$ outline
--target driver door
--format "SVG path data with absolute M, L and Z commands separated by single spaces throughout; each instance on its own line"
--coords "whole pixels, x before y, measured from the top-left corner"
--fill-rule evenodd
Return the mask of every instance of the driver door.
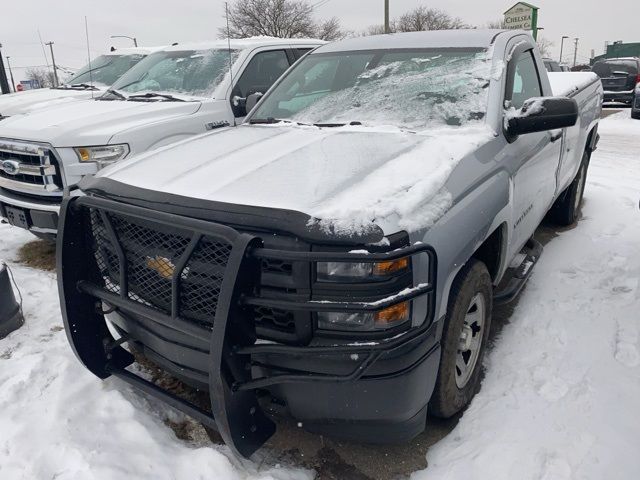
M 561 143 L 556 132 L 538 132 L 521 135 L 514 139 L 508 139 L 511 143 L 511 153 L 509 161 L 512 165 L 513 185 L 513 204 L 512 217 L 514 248 L 517 252 L 534 233 L 547 211 L 554 197 L 556 186 L 556 174 L 561 152 Z M 532 49 L 528 49 L 514 53 L 509 64 L 505 95 L 505 107 L 512 107 L 516 110 L 520 109 L 526 100 L 543 95 L 538 69 Z

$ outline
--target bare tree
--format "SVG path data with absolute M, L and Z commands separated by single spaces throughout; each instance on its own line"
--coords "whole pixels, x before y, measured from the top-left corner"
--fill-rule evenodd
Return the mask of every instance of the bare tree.
M 322 40 L 331 41 L 339 40 L 347 36 L 347 32 L 343 31 L 341 27 L 339 19 L 336 17 L 331 17 L 333 18 L 323 21 L 316 25 L 316 31 L 313 37 L 317 38 Z
M 460 29 L 467 27 L 461 19 L 450 15 L 448 13 L 438 9 L 430 8 L 423 6 L 419 6 L 413 10 L 402 15 L 397 21 L 397 30 L 401 32 L 421 31 L 430 30 Z
M 377 25 L 372 25 L 362 32 L 362 36 L 376 35 L 385 34 L 385 27 L 381 23 Z M 394 33 L 397 32 L 397 26 L 395 20 L 391 20 L 389 27 L 390 33 Z
M 336 40 L 345 36 L 341 29 L 339 20 L 335 17 L 320 23 L 316 23 L 312 16 L 313 8 L 310 4 L 303 0 L 237 0 L 228 10 L 229 31 L 226 26 L 219 28 L 219 37 L 243 38 L 262 35 L 285 38 L 316 37 L 327 40 Z
M 460 18 L 452 16 L 441 10 L 421 6 L 404 14 L 398 18 L 390 20 L 390 33 L 420 31 L 470 28 Z M 362 34 L 366 36 L 370 35 L 385 34 L 384 25 L 372 25 L 365 30 Z
M 26 70 L 26 75 L 29 80 L 33 80 L 37 81 L 41 88 L 50 87 L 54 86 L 54 79 L 53 72 L 42 68 L 33 67 Z
M 551 52 L 551 48 L 554 44 L 554 42 L 543 37 L 541 37 L 537 39 L 537 44 L 540 52 L 543 57 L 547 57 L 549 56 Z

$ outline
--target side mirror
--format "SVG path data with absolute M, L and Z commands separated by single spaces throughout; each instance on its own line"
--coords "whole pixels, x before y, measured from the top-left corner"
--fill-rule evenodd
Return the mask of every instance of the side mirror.
M 259 101 L 262 98 L 263 94 L 262 92 L 256 92 L 251 94 L 246 98 L 246 100 L 245 107 L 247 112 L 250 112 L 253 108 Z
M 573 99 L 565 97 L 540 97 L 527 100 L 521 109 L 513 116 L 507 116 L 507 135 L 515 139 L 517 135 L 558 129 L 572 126 L 576 124 L 578 117 L 578 107 L 577 102 Z

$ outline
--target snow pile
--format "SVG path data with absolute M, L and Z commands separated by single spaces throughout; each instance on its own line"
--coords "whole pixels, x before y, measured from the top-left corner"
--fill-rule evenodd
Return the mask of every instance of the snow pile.
M 547 245 L 513 314 L 486 359 L 487 371 L 481 390 L 454 430 L 428 453 L 429 469 L 412 475 L 411 480 L 466 478 L 500 480 L 630 479 L 639 477 L 640 459 L 637 454 L 637 442 L 640 437 L 640 417 L 636 411 L 640 402 L 640 321 L 637 313 L 640 306 L 640 213 L 637 208 L 640 192 L 640 122 L 629 120 L 627 111 L 600 124 L 601 143 L 591 162 L 582 219 L 577 228 L 561 233 Z
M 463 157 L 494 136 L 487 126 L 465 127 L 435 129 L 424 135 L 424 139 L 412 149 L 381 165 L 349 188 L 340 191 L 310 212 L 325 230 L 347 233 L 365 230 L 374 223 L 382 226 L 391 225 L 397 230 L 413 231 L 431 226 L 450 208 L 452 201 L 451 195 L 444 187 L 451 173 Z
M 552 90 L 554 96 L 567 96 L 600 79 L 594 72 L 549 72 L 548 75 Z

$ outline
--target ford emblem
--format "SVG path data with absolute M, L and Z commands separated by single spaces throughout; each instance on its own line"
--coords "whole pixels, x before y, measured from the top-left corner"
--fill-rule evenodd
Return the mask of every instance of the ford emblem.
M 0 169 L 1 169 L 6 173 L 10 175 L 16 175 L 19 173 L 20 169 L 20 163 L 16 161 L 12 160 L 4 160 L 0 165 Z

